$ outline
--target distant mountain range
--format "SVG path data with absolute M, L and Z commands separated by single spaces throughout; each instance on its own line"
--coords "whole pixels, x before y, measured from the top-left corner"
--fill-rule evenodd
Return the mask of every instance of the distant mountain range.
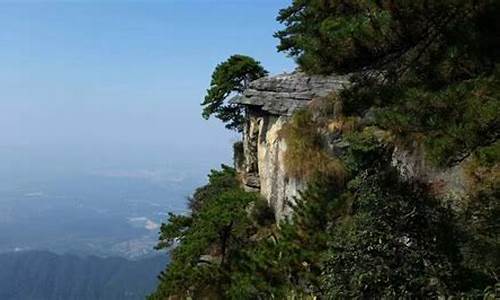
M 143 299 L 147 295 L 152 292 L 157 283 L 156 277 L 165 267 L 169 260 L 166 254 L 132 261 L 121 258 L 103 258 L 94 256 L 82 257 L 71 255 L 59 255 L 44 251 L 23 251 L 0 254 L 0 299 L 5 300 L 70 300 L 74 299 L 85 300 Z

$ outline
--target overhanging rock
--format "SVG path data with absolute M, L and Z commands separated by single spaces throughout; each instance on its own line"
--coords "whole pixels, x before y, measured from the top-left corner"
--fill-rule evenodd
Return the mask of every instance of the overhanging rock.
M 246 106 L 246 120 L 243 136 L 243 157 L 242 162 L 237 168 L 245 188 L 251 191 L 258 191 L 268 202 L 275 212 L 276 219 L 280 220 L 290 215 L 291 207 L 300 191 L 305 188 L 305 182 L 301 179 L 288 176 L 284 161 L 287 145 L 280 132 L 282 128 L 288 121 L 294 112 L 307 106 L 313 99 L 326 96 L 343 89 L 349 85 L 349 76 L 309 76 L 300 72 L 261 78 L 251 83 L 243 95 L 231 101 Z M 392 156 L 392 164 L 399 172 L 403 179 L 420 181 L 428 184 L 439 193 L 444 193 L 449 196 L 459 199 L 463 196 L 468 187 L 465 183 L 466 161 L 452 168 L 440 169 L 433 167 L 426 162 L 425 155 L 421 146 L 417 144 L 403 148 L 395 147 Z
M 245 188 L 250 191 L 259 191 L 273 209 L 277 220 L 284 218 L 290 213 L 290 206 L 306 184 L 299 179 L 289 177 L 285 169 L 284 156 L 286 149 L 286 143 L 280 135 L 280 130 L 294 112 L 307 106 L 312 99 L 323 97 L 342 89 L 349 84 L 348 76 L 309 76 L 298 71 L 294 73 L 265 77 L 252 82 L 242 96 L 235 98 L 231 102 L 246 106 L 246 120 L 243 136 L 243 163 L 237 167 Z
M 284 74 L 262 78 L 252 82 L 242 96 L 231 100 L 235 103 L 249 106 L 260 107 L 262 111 L 272 115 L 285 116 L 290 116 L 297 110 L 305 107 L 314 98 L 326 96 L 333 91 L 339 90 L 349 84 L 348 76 L 341 76 L 335 75 L 329 76 L 307 75 L 301 72 L 292 72 L 294 73 Z

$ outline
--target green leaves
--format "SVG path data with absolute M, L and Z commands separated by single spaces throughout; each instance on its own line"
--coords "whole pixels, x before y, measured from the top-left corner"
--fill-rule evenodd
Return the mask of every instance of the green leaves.
M 497 70 L 493 75 L 451 84 L 445 88 L 437 90 L 421 88 L 412 88 L 400 95 L 397 101 L 382 104 L 377 116 L 378 125 L 382 127 L 411 138 L 417 134 L 425 134 L 423 140 L 426 147 L 429 160 L 440 166 L 449 166 L 461 161 L 475 151 L 492 144 L 499 137 L 500 111 L 500 79 Z
M 441 61 L 446 60 L 446 47 L 454 47 L 461 50 L 450 57 L 465 63 L 454 71 L 454 75 L 447 78 L 456 78 L 469 72 L 488 67 L 492 57 L 498 57 L 494 50 L 500 41 L 491 35 L 499 23 L 490 17 L 498 12 L 498 4 L 491 0 L 473 1 L 394 1 L 390 0 L 376 1 L 367 0 L 357 1 L 344 1 L 305 0 L 293 2 L 288 8 L 281 10 L 277 19 L 285 25 L 285 29 L 279 31 L 274 35 L 281 40 L 277 50 L 286 52 L 296 59 L 303 70 L 312 73 L 329 74 L 335 72 L 350 72 L 371 69 L 388 72 L 395 71 L 406 73 L 409 69 L 422 73 L 434 68 Z M 472 68 L 466 67 L 469 62 L 473 64 Z
M 275 34 L 281 42 L 278 48 L 296 58 L 301 68 L 307 72 L 323 74 L 351 72 L 359 72 L 352 88 L 342 93 L 342 100 L 346 105 L 346 113 L 362 117 L 370 109 L 377 108 L 377 125 L 394 133 L 401 139 L 414 140 L 416 136 L 423 136 L 429 160 L 442 167 L 450 166 L 460 162 L 477 150 L 494 142 L 500 134 L 499 79 L 499 40 L 500 23 L 497 17 L 500 13 L 500 3 L 491 0 L 469 1 L 464 0 L 430 1 L 368 1 L 335 1 L 310 0 L 306 1 L 294 1 L 290 7 L 281 11 L 278 20 L 286 26 Z
M 173 246 L 177 239 L 182 239 L 184 235 L 188 229 L 192 224 L 192 219 L 190 216 L 176 215 L 172 213 L 169 213 L 168 224 L 162 224 L 160 230 L 159 244 L 154 248 L 158 250 L 163 249 L 167 249 L 172 246 Z
M 448 294 L 455 289 L 457 264 L 459 255 L 457 244 L 453 237 L 453 229 L 451 215 L 434 200 L 421 187 L 401 182 L 395 172 L 380 170 L 372 175 L 367 172 L 362 172 L 350 184 L 350 193 L 354 195 L 350 217 L 337 224 L 331 232 L 329 251 L 326 255 L 322 279 L 327 297 L 338 298 L 348 297 L 375 298 L 397 298 L 401 297 L 420 298 L 435 297 L 440 294 Z
M 152 297 L 162 298 L 174 295 L 182 297 L 224 297 L 231 284 L 232 271 L 239 262 L 239 258 L 250 242 L 249 237 L 255 233 L 254 223 L 249 217 L 253 212 L 248 210 L 252 203 L 257 203 L 261 201 L 256 193 L 247 193 L 240 188 L 236 176 L 235 170 L 226 166 L 222 166 L 222 171 L 213 170 L 209 176 L 209 183 L 205 186 L 197 189 L 191 201 L 193 211 L 191 216 L 186 216 L 170 214 L 168 223 L 162 224 L 158 249 L 174 246 L 171 250 L 172 261 L 160 278 L 160 284 L 156 292 Z M 174 242 L 180 243 L 175 246 Z
M 356 72 L 351 87 L 342 91 L 335 100 L 342 105 L 343 120 L 355 120 L 358 125 L 342 132 L 343 151 L 334 159 L 325 151 L 324 124 L 315 120 L 311 111 L 298 112 L 281 133 L 287 140 L 286 170 L 293 176 L 307 175 L 308 186 L 295 201 L 292 216 L 277 228 L 267 202 L 241 190 L 235 170 L 224 166 L 221 171 L 212 171 L 207 185 L 197 189 L 190 201 L 191 215 L 170 215 L 168 224 L 162 224 L 159 248 L 168 248 L 180 242 L 172 251 L 173 261 L 161 277 L 161 283 L 155 296 L 161 299 L 171 295 L 199 298 L 269 299 L 304 298 L 311 295 L 329 298 L 433 298 L 452 295 L 476 295 L 499 280 L 498 177 L 500 106 L 500 38 L 500 2 L 492 0 L 411 1 L 407 0 L 294 0 L 290 6 L 280 11 L 278 19 L 286 27 L 274 35 L 281 41 L 278 49 L 294 57 L 305 72 L 319 74 Z M 425 146 L 427 158 L 438 166 L 447 167 L 463 162 L 467 163 L 472 189 L 458 217 L 436 199 L 430 188 L 419 183 L 402 181 L 390 164 L 395 141 L 400 148 L 412 143 Z M 231 96 L 241 94 L 250 82 L 268 74 L 258 62 L 246 56 L 236 55 L 216 67 L 203 104 L 203 118 L 214 116 L 224 121 L 229 129 L 241 130 L 245 118 L 241 108 L 227 101 Z M 329 114 L 321 111 L 321 119 L 328 120 Z
M 244 119 L 242 108 L 233 103 L 228 103 L 229 98 L 242 93 L 247 87 L 250 82 L 267 75 L 267 71 L 261 66 L 259 62 L 250 57 L 242 55 L 233 55 L 227 60 L 216 67 L 212 75 L 211 83 L 204 100 L 201 105 L 204 106 L 202 116 L 206 119 L 213 115 L 226 123 L 226 128 L 241 131 Z

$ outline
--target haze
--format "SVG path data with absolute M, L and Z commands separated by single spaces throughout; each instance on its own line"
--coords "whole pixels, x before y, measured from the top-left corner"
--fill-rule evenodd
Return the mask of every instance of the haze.
M 209 170 L 232 160 L 231 145 L 240 136 L 226 130 L 218 120 L 202 120 L 200 103 L 209 84 L 212 71 L 216 65 L 236 53 L 254 56 L 272 73 L 294 70 L 293 61 L 275 51 L 276 40 L 271 36 L 278 28 L 275 18 L 279 9 L 286 6 L 288 1 L 218 1 L 0 1 L 0 160 L 0 234 L 7 232 L 12 237 L 0 243 L 7 250 L 38 247 L 24 242 L 15 231 L 30 231 L 35 221 L 39 229 L 25 240 L 43 236 L 45 224 L 58 230 L 54 235 L 61 236 L 62 225 L 81 229 L 87 239 L 90 229 L 77 227 L 97 218 L 107 227 L 103 214 L 112 222 L 126 222 L 134 229 L 138 220 L 143 220 L 152 240 L 156 239 L 157 226 L 167 210 L 183 209 L 186 197 L 204 181 Z M 50 237 L 44 237 L 42 248 L 62 252 L 60 245 L 46 244 Z M 61 221 L 54 225 L 52 220 L 66 217 L 71 226 Z M 68 231 L 73 238 L 79 231 Z M 127 231 L 123 241 L 131 236 Z M 92 228 L 93 233 L 102 229 Z M 32 221 L 22 223 L 23 218 Z M 108 234 L 115 237 L 121 234 Z
M 30 176 L 41 167 L 45 177 L 54 172 L 90 171 L 97 169 L 143 172 L 161 164 L 185 162 L 189 168 L 196 167 L 204 170 L 229 160 L 228 146 L 236 137 L 215 120 L 208 121 L 201 120 L 199 104 L 209 83 L 211 73 L 215 65 L 236 52 L 257 57 L 272 73 L 293 69 L 290 60 L 274 52 L 276 42 L 271 35 L 277 26 L 274 18 L 279 8 L 285 5 L 286 1 L 247 1 L 148 1 L 127 2 L 71 1 L 67 2 L 37 1 L 1 2 L 0 19 L 0 140 L 0 171 L 9 177 Z

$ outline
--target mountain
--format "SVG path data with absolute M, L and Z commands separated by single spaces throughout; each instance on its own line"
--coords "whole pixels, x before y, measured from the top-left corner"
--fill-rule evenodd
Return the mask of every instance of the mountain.
M 227 128 L 240 130 L 243 138 L 234 144 L 234 167 L 224 166 L 209 173 L 207 184 L 196 189 L 188 203 L 192 213 L 171 214 L 161 227 L 159 247 L 167 249 L 176 244 L 171 253 L 172 259 L 151 299 L 460 299 L 499 299 L 500 285 L 500 54 L 500 2 L 489 0 L 467 1 L 334 1 L 309 0 L 295 2 L 280 11 L 277 19 L 284 27 L 273 35 L 281 41 L 277 48 L 296 59 L 299 67 L 294 73 L 264 76 L 259 62 L 247 56 L 235 55 L 215 66 L 202 106 L 204 119 L 213 116 L 224 122 Z
M 156 277 L 169 261 L 168 256 L 164 255 L 145 258 L 138 260 L 128 260 L 116 257 L 103 258 L 94 256 L 81 257 L 73 255 L 59 255 L 44 251 L 23 251 L 0 254 L 0 299 L 5 300 L 23 299 L 22 300 L 90 299 L 94 300 L 101 299 L 111 300 L 116 299 L 142 299 L 152 291 L 157 281 Z

